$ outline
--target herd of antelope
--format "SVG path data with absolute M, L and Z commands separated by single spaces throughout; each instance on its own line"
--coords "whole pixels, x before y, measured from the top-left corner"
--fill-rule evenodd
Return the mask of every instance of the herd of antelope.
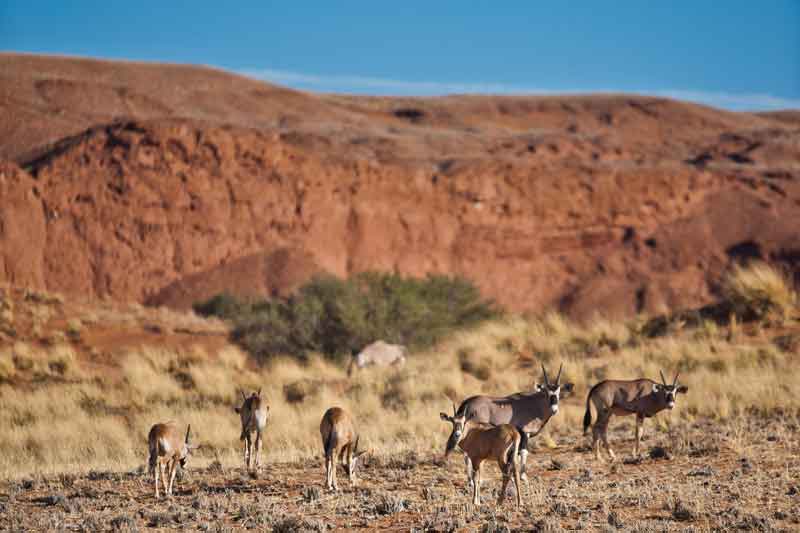
M 563 363 L 553 383 L 542 364 L 544 383 L 535 385 L 533 392 L 520 392 L 501 397 L 480 395 L 467 398 L 457 407 L 453 404 L 453 416 L 440 412 L 440 418 L 453 426 L 445 448 L 445 457 L 458 448 L 463 453 L 473 504 L 480 505 L 481 465 L 486 460 L 496 461 L 503 475 L 503 483 L 497 504 L 502 504 L 508 484 L 514 479 L 517 507 L 521 504 L 520 481 L 526 478 L 527 443 L 530 438 L 539 434 L 552 416 L 558 414 L 560 398 L 573 392 L 574 383 L 561 383 Z M 661 383 L 645 378 L 633 380 L 605 380 L 593 386 L 587 396 L 583 425 L 585 434 L 592 424 L 591 405 L 594 404 L 597 415 L 592 430 L 592 446 L 596 459 L 601 461 L 601 442 L 613 462 L 615 455 L 608 442 L 607 431 L 611 416 L 636 415 L 634 455 L 638 457 L 642 422 L 665 409 L 673 409 L 678 393 L 686 393 L 689 387 L 678 384 L 678 373 L 669 385 L 661 371 Z M 331 407 L 324 413 L 319 427 L 325 461 L 326 489 L 338 491 L 336 471 L 340 461 L 351 484 L 355 484 L 358 460 L 369 451 L 359 449 L 359 437 L 353 417 L 341 407 Z M 187 427 L 185 438 L 174 422 L 154 424 L 148 435 L 149 469 L 155 480 L 155 496 L 159 498 L 159 473 L 165 493 L 170 498 L 178 464 L 184 467 L 191 451 L 198 447 L 190 443 L 191 426 Z M 244 464 L 248 470 L 259 467 L 263 435 L 270 411 L 259 390 L 248 397 L 242 392 L 242 405 L 234 408 L 241 421 L 240 440 L 244 442 Z

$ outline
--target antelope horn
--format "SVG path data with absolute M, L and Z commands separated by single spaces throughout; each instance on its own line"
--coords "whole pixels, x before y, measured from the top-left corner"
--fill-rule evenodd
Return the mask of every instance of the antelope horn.
M 244 391 L 243 390 L 241 391 L 240 392 L 244 402 L 245 401 L 247 400 L 247 397 Z
M 556 385 L 559 385 L 560 383 L 560 377 L 562 373 L 563 367 L 563 361 L 560 366 L 559 371 L 557 377 Z
M 659 370 L 662 381 L 662 384 L 666 386 L 667 385 L 666 382 L 663 372 L 663 371 Z
M 185 439 L 185 443 L 188 444 L 189 444 L 190 436 L 190 430 L 191 426 L 190 423 L 187 427 L 187 431 Z
M 257 394 L 257 396 L 261 397 L 259 396 L 261 396 L 262 387 L 259 387 Z
M 452 404 L 454 415 L 453 414 L 454 418 L 457 414 L 457 409 L 454 403 L 451 402 Z
M 545 367 L 543 363 L 541 363 L 541 365 L 545 381 L 545 384 L 549 386 L 549 381 L 547 373 Z
M 673 383 L 673 387 L 677 385 L 678 375 L 679 377 L 679 372 L 676 372 L 676 374 Z

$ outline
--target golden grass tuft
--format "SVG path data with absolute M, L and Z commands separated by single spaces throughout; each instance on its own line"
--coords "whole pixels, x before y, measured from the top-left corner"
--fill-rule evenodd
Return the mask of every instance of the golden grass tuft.
M 757 262 L 746 266 L 736 265 L 725 279 L 723 286 L 723 292 L 726 299 L 731 302 L 736 313 L 740 316 L 751 316 L 757 319 L 767 318 L 773 314 L 783 321 L 796 312 L 797 304 L 797 296 L 790 283 L 780 272 L 766 263 Z

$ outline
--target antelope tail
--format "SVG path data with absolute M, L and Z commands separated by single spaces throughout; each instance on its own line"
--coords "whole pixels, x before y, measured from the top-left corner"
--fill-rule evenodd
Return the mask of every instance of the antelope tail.
M 521 440 L 521 437 L 513 440 L 514 441 L 509 447 L 506 453 L 506 464 L 510 465 L 514 465 L 518 454 Z
M 594 391 L 594 386 L 587 396 L 586 403 L 586 409 L 583 421 L 583 432 L 585 436 L 591 424 L 592 419 L 591 416 L 591 407 L 590 402 L 592 394 Z
M 148 472 L 150 475 L 154 475 L 157 464 L 158 452 L 157 447 L 150 446 L 149 449 L 148 468 Z
M 335 440 L 334 435 L 335 430 L 333 428 L 328 434 L 324 442 L 324 447 L 325 457 L 327 458 L 332 456 L 334 452 L 334 444 Z

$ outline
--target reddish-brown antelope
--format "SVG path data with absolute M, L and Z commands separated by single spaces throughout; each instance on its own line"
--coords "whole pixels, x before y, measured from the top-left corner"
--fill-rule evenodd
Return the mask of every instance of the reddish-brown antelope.
M 261 394 L 261 389 L 253 393 L 248 398 L 243 391 L 242 394 L 243 403 L 241 407 L 234 407 L 234 411 L 240 415 L 242 431 L 241 429 L 240 440 L 245 441 L 244 460 L 247 470 L 250 470 L 251 464 L 251 455 L 255 455 L 254 461 L 256 470 L 258 470 L 260 463 L 260 457 L 262 446 L 262 435 L 266 425 L 269 413 L 269 408 L 262 399 Z M 251 435 L 255 431 L 256 437 L 254 442 Z
M 355 484 L 357 480 L 356 475 L 356 466 L 359 458 L 368 452 L 359 450 L 359 437 L 356 431 L 352 418 L 344 409 L 337 407 L 331 407 L 325 413 L 320 424 L 320 429 L 325 457 L 326 477 L 326 488 L 332 490 L 338 490 L 336 470 L 337 456 L 349 478 L 351 484 Z
M 645 418 L 653 417 L 664 409 L 673 409 L 678 393 L 688 393 L 688 386 L 678 384 L 678 376 L 677 372 L 671 385 L 667 384 L 662 371 L 660 372 L 662 384 L 646 378 L 625 381 L 621 380 L 605 380 L 595 385 L 589 392 L 586 402 L 586 410 L 583 422 L 585 435 L 591 423 L 591 404 L 594 404 L 597 414 L 592 431 L 593 438 L 592 445 L 597 460 L 602 460 L 600 450 L 600 441 L 604 445 L 612 461 L 616 458 L 607 440 L 608 423 L 612 416 L 636 415 L 635 442 L 634 453 L 638 458 L 642 424 Z
M 188 426 L 184 439 L 177 426 L 172 422 L 154 424 L 148 435 L 149 461 L 149 471 L 154 475 L 155 487 L 155 497 L 159 499 L 159 473 L 161 477 L 165 494 L 171 498 L 173 491 L 173 485 L 178 463 L 183 469 L 191 450 L 198 448 L 190 443 L 190 425 Z M 169 477 L 169 483 L 166 482 Z
M 488 459 L 492 459 L 496 461 L 503 475 L 503 482 L 497 502 L 498 507 L 503 503 L 507 487 L 513 475 L 516 492 L 516 504 L 518 508 L 521 503 L 521 494 L 520 473 L 517 458 L 522 438 L 521 433 L 515 426 L 508 424 L 503 424 L 496 426 L 475 422 L 475 418 L 468 418 L 464 423 L 463 433 L 458 437 L 457 445 L 469 459 L 473 470 L 471 474 L 473 495 L 473 504 L 480 506 L 481 464 Z M 455 424 L 453 417 L 442 414 L 444 419 Z M 453 448 L 447 448 L 445 456 L 449 455 Z
M 502 397 L 474 396 L 464 400 L 455 412 L 453 417 L 440 413 L 441 418 L 452 423 L 453 428 L 446 447 L 447 452 L 454 449 L 464 431 L 464 425 L 467 419 L 472 419 L 478 423 L 486 423 L 494 425 L 510 424 L 518 429 L 522 440 L 519 448 L 520 458 L 520 470 L 522 479 L 526 478 L 527 443 L 529 438 L 538 434 L 545 426 L 551 417 L 558 413 L 559 400 L 563 393 L 565 398 L 574 388 L 573 382 L 561 384 L 560 380 L 563 368 L 563 363 L 560 368 L 555 382 L 551 382 L 544 366 L 542 368 L 545 384 L 535 384 L 534 392 L 530 393 L 521 392 Z M 472 470 L 469 457 L 465 453 L 465 462 L 468 480 L 472 486 Z M 538 420 L 538 427 L 534 427 Z

